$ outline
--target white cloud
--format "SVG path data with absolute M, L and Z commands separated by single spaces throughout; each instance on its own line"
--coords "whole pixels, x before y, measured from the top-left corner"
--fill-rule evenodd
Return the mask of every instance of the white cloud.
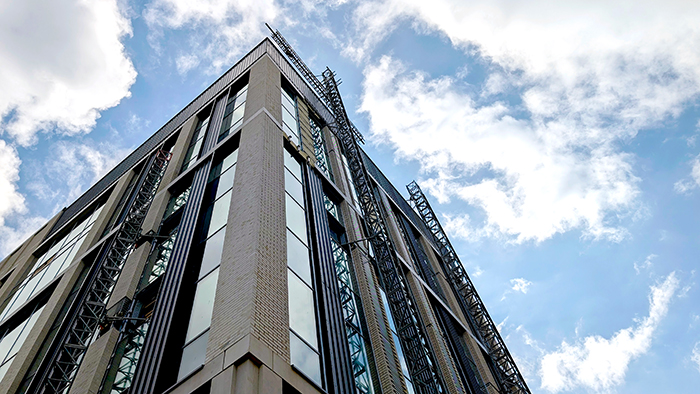
M 466 214 L 456 215 L 443 214 L 443 222 L 445 231 L 451 235 L 451 236 L 469 241 L 475 241 L 480 238 L 479 234 L 475 231 L 471 225 L 469 215 Z
M 152 35 L 151 39 L 152 45 L 158 47 L 166 29 L 187 31 L 190 36 L 188 53 L 179 57 L 175 62 L 179 73 L 184 74 L 206 58 L 211 72 L 218 73 L 234 64 L 242 53 L 246 52 L 267 34 L 264 22 L 273 23 L 280 17 L 280 6 L 273 0 L 209 0 L 194 2 L 187 0 L 153 0 L 146 8 L 144 15 Z
M 693 351 L 692 349 L 691 359 L 696 365 L 698 372 L 700 372 L 700 342 L 696 342 L 694 346 Z
M 633 175 L 629 155 L 616 149 L 618 141 L 610 137 L 599 139 L 585 137 L 586 130 L 574 121 L 564 120 L 544 122 L 514 118 L 506 103 L 498 102 L 479 106 L 468 94 L 461 91 L 459 82 L 447 77 L 432 79 L 421 73 L 407 71 L 401 62 L 385 56 L 377 64 L 366 67 L 363 95 L 360 110 L 368 114 L 374 141 L 391 144 L 399 157 L 419 160 L 425 179 L 420 183 L 442 203 L 456 197 L 482 209 L 486 216 L 484 223 L 471 223 L 468 216 L 448 217 L 448 228 L 456 235 L 465 238 L 506 235 L 516 242 L 545 240 L 557 233 L 579 228 L 588 236 L 618 240 L 626 235 L 625 230 L 614 224 L 619 212 L 634 210 L 638 179 Z
M 17 233 L 12 227 L 8 226 L 7 219 L 16 215 L 25 214 L 27 210 L 24 196 L 17 191 L 16 183 L 19 178 L 19 169 L 21 162 L 18 156 L 16 149 L 9 145 L 4 140 L 0 140 L 0 256 L 4 256 L 11 251 L 18 245 L 17 239 Z
M 453 194 L 486 211 L 487 219 L 482 235 L 509 234 L 519 242 L 530 239 L 540 241 L 577 227 L 588 236 L 618 240 L 626 236 L 626 230 L 610 220 L 637 208 L 638 180 L 632 172 L 633 157 L 623 151 L 624 144 L 641 131 L 679 114 L 700 93 L 700 24 L 700 3 L 680 1 L 665 2 L 633 1 L 581 3 L 540 1 L 468 2 L 453 0 L 387 0 L 361 2 L 353 13 L 354 33 L 345 53 L 357 60 L 367 60 L 378 43 L 403 22 L 409 22 L 418 33 L 437 33 L 450 39 L 454 46 L 486 61 L 490 67 L 480 94 L 471 97 L 460 90 L 457 81 L 447 78 L 430 79 L 420 74 L 399 75 L 400 65 L 386 57 L 367 69 L 363 110 L 370 114 L 372 132 L 382 141 L 392 143 L 402 157 L 415 155 L 429 173 L 428 188 L 444 202 Z M 520 100 L 483 104 L 478 101 L 504 90 Z M 418 146 L 427 134 L 434 137 L 427 147 Z M 400 119 L 398 128 L 384 122 L 390 119 Z M 483 179 L 464 179 L 464 174 L 476 174 Z
M 690 161 L 691 168 L 690 179 L 684 179 L 677 181 L 674 185 L 674 189 L 677 193 L 681 194 L 685 194 L 691 191 L 700 186 L 700 155 L 699 155 Z
M 197 56 L 193 54 L 183 55 L 177 58 L 176 63 L 176 67 L 179 74 L 184 75 L 189 71 L 199 65 L 200 60 Z
M 42 1 L 38 0 L 5 2 L 0 8 L 0 66 L 0 76 L 0 134 L 5 133 L 24 146 L 36 142 L 36 133 L 41 130 L 51 130 L 70 135 L 87 132 L 93 127 L 101 111 L 114 106 L 130 94 L 129 90 L 137 75 L 120 40 L 131 33 L 130 21 L 122 15 L 115 0 L 78 1 L 70 0 Z
M 532 284 L 532 282 L 527 280 L 523 278 L 514 278 L 516 279 L 511 279 L 510 282 L 512 286 L 512 290 L 517 292 L 521 292 L 526 295 L 529 289 L 529 288 Z
M 640 274 L 641 270 L 645 269 L 649 269 L 653 265 L 652 260 L 659 256 L 658 255 L 651 253 L 653 254 L 648 255 L 643 263 L 639 264 L 636 261 L 633 266 L 637 274 Z
M 60 142 L 52 146 L 53 156 L 42 164 L 39 168 L 35 168 L 32 181 L 28 186 L 31 192 L 43 201 L 54 204 L 57 209 L 72 202 L 122 160 L 131 150 L 116 147 L 108 143 L 97 144 L 93 143 L 86 144 L 67 142 Z
M 651 287 L 649 315 L 636 322 L 636 326 L 623 329 L 617 332 L 609 339 L 598 336 L 589 336 L 572 344 L 564 341 L 556 351 L 544 355 L 541 361 L 540 375 L 542 388 L 550 392 L 558 392 L 572 390 L 579 387 L 598 392 L 606 392 L 623 383 L 630 362 L 646 353 L 651 345 L 654 333 L 667 313 L 670 302 L 680 283 L 673 272 L 662 283 Z

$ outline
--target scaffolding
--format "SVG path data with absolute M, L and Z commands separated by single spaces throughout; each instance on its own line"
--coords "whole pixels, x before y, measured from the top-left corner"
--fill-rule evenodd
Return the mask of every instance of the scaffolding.
M 426 198 L 417 183 L 413 181 L 407 187 L 412 202 L 431 233 L 441 255 L 443 268 L 448 277 L 451 286 L 477 334 L 487 349 L 490 357 L 496 367 L 496 376 L 505 391 L 511 394 L 527 394 L 531 393 L 498 331 L 497 327 L 489 315 L 475 288 Z
M 130 197 L 129 207 L 121 225 L 112 239 L 106 243 L 91 273 L 83 287 L 82 295 L 72 307 L 73 314 L 68 316 L 64 324 L 67 328 L 59 338 L 52 356 L 36 387 L 36 392 L 43 394 L 63 394 L 69 391 L 87 349 L 95 337 L 100 324 L 104 319 L 107 304 L 126 260 L 141 235 L 141 227 L 172 155 L 169 151 L 159 150 L 153 154 L 140 178 L 136 193 Z
M 335 74 L 328 68 L 322 72 L 322 82 L 313 74 L 279 32 L 271 29 L 274 40 L 329 109 L 336 123 L 329 125 L 336 136 L 347 159 L 352 179 L 363 215 L 367 236 L 374 254 L 374 259 L 379 272 L 379 279 L 387 295 L 389 307 L 394 318 L 401 345 L 416 392 L 420 394 L 436 394 L 445 392 L 433 350 L 426 334 L 426 330 L 397 257 L 389 235 L 388 229 L 362 158 L 358 141 L 363 141 L 361 135 L 357 129 L 349 120 L 339 92 Z

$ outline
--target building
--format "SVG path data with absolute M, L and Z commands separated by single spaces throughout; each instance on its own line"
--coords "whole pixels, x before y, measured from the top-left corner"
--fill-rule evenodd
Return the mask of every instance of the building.
M 358 146 L 359 135 L 346 116 L 333 74 L 326 69 L 323 81 L 316 79 L 277 32 L 243 58 L 104 177 L 0 263 L 0 393 L 307 393 L 529 393 L 526 385 L 418 185 L 408 185 L 413 208 Z

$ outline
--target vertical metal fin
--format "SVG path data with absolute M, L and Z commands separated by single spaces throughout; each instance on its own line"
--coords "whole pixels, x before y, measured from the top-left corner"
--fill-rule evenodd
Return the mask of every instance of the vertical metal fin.
M 451 285 L 470 318 L 488 350 L 491 358 L 496 367 L 498 374 L 497 378 L 508 393 L 515 394 L 531 393 L 526 383 L 515 363 L 498 331 L 496 326 L 488 313 L 473 284 L 468 276 L 429 203 L 417 183 L 414 181 L 406 186 L 417 211 L 420 215 L 431 232 L 441 254 L 443 267 L 447 274 Z
M 172 155 L 167 151 L 159 150 L 151 158 L 139 183 L 136 194 L 132 196 L 127 214 L 114 237 L 105 248 L 85 286 L 86 290 L 76 305 L 74 314 L 70 316 L 66 331 L 58 344 L 37 391 L 43 394 L 67 393 L 70 388 L 87 349 L 90 344 L 105 313 L 107 304 L 125 262 L 141 233 L 141 227 Z

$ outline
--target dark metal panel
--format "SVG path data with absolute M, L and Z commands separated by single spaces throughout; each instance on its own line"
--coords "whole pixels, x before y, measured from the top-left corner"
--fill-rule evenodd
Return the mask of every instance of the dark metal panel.
M 132 393 L 148 394 L 153 393 L 163 358 L 166 342 L 173 320 L 175 308 L 183 280 L 187 261 L 195 233 L 203 196 L 206 187 L 211 164 L 210 160 L 198 169 L 194 177 L 190 196 L 185 206 L 178 233 L 173 249 L 168 267 L 161 284 L 148 335 L 146 338 L 131 390 Z
M 227 100 L 227 96 L 225 95 L 217 101 L 209 123 L 209 129 L 207 134 L 206 139 L 202 152 L 202 156 L 212 149 L 218 140 L 219 130 L 221 127 L 222 122 Z
M 66 208 L 47 235 L 47 238 L 55 233 L 91 202 L 119 179 L 123 175 L 144 158 L 178 129 L 185 121 L 198 112 L 209 103 L 211 99 L 219 94 L 230 85 L 232 81 L 237 79 L 256 61 L 272 47 L 270 41 L 266 38 L 218 79 L 178 113 L 108 173 L 90 188 L 74 202 Z
M 328 373 L 327 386 L 329 393 L 338 394 L 348 394 L 355 393 L 353 373 L 349 349 L 347 343 L 344 321 L 330 238 L 330 231 L 324 204 L 322 181 L 315 172 L 306 167 L 308 176 L 309 204 L 311 209 L 312 232 L 318 269 L 315 273 L 320 280 L 316 280 L 317 294 L 320 303 L 321 325 L 321 334 L 325 337 L 323 342 L 326 346 L 326 350 L 323 355 Z

